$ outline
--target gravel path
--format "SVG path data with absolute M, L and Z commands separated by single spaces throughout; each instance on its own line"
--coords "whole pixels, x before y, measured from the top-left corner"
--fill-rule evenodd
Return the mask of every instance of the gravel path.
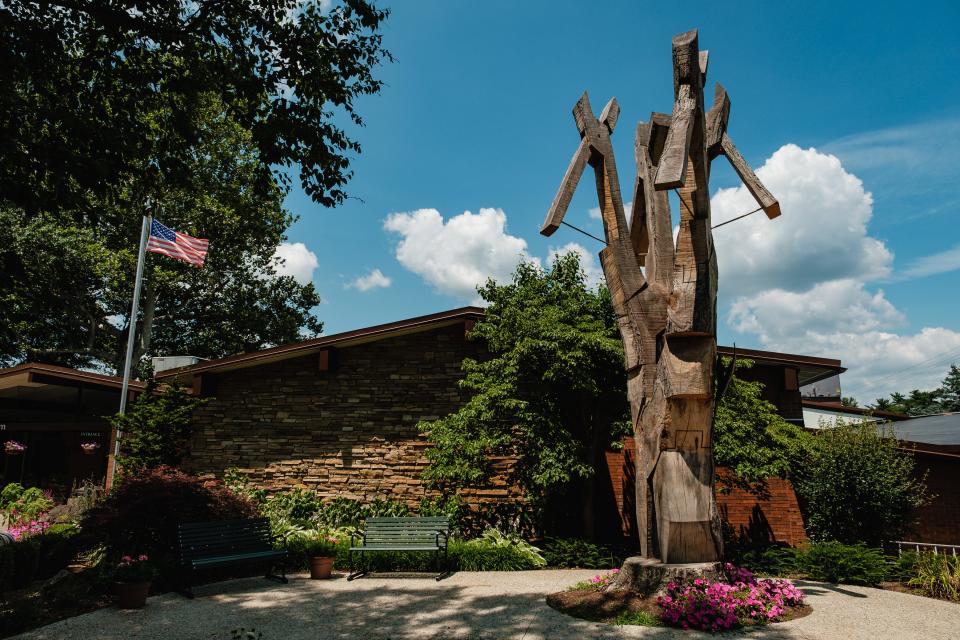
M 68 619 L 16 637 L 26 640 L 109 640 L 148 639 L 229 640 L 231 628 L 256 628 L 265 640 L 377 640 L 417 638 L 549 640 L 640 638 L 708 638 L 712 636 L 663 628 L 617 627 L 573 619 L 548 608 L 543 597 L 593 575 L 595 571 L 551 571 L 459 573 L 438 583 L 429 577 L 371 576 L 348 582 L 342 577 L 327 581 L 312 581 L 303 576 L 293 576 L 287 586 L 259 579 L 236 580 L 198 588 L 193 602 L 173 593 L 150 598 L 144 611 L 123 611 L 107 609 Z M 724 638 L 858 640 L 910 639 L 935 640 L 960 638 L 960 605 L 899 593 L 868 588 L 799 582 L 814 610 L 812 615 L 793 621 L 715 637 Z

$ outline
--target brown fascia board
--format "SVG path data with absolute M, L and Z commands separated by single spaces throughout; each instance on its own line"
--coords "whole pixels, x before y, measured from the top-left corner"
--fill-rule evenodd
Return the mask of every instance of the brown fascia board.
M 0 369 L 0 378 L 19 375 L 26 373 L 29 377 L 29 381 L 33 382 L 33 377 L 37 375 L 60 379 L 66 381 L 77 382 L 122 389 L 122 378 L 98 373 L 83 371 L 61 366 L 41 363 L 25 363 L 10 368 Z M 146 388 L 146 383 L 140 381 L 132 380 L 128 383 L 130 389 L 139 391 Z
M 802 399 L 802 406 L 806 407 L 815 408 L 831 411 L 850 413 L 867 416 L 885 418 L 892 420 L 904 420 L 909 419 L 912 417 L 898 412 L 880 410 L 876 410 L 864 407 L 852 407 L 846 406 L 841 403 Z
M 327 347 L 348 346 L 406 334 L 480 318 L 484 315 L 484 309 L 477 307 L 469 306 L 446 311 L 330 335 L 253 352 L 234 355 L 163 372 L 154 377 L 160 380 L 238 369 L 295 357 L 303 356 Z
M 841 366 L 841 360 L 776 352 L 723 346 L 717 346 L 718 353 L 725 356 L 733 356 L 735 351 L 737 356 L 750 359 L 768 361 L 784 364 L 790 364 L 822 367 L 831 369 L 838 374 L 847 370 Z

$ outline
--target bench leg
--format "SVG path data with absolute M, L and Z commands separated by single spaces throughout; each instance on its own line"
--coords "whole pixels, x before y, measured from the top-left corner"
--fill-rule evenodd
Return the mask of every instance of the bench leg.
M 449 576 L 451 573 L 449 562 L 448 547 L 445 547 L 443 551 L 443 567 L 436 579 L 438 581 L 444 578 Z M 440 552 L 441 551 L 437 550 L 437 560 L 439 566 L 440 556 Z
M 192 600 L 195 596 L 192 589 L 192 571 L 186 569 L 183 573 L 184 579 L 182 580 L 183 584 L 183 588 L 178 592 L 187 598 Z
M 271 564 L 265 577 L 267 579 L 275 580 L 284 584 L 288 584 L 288 580 L 285 575 L 285 568 L 282 564 L 281 575 L 274 574 L 273 571 L 274 566 L 275 565 Z
M 354 573 L 354 551 L 350 550 L 348 553 L 348 575 L 347 577 L 348 581 L 352 581 L 354 579 L 366 574 L 368 572 L 360 568 Z M 359 552 L 361 559 L 362 557 L 362 552 Z

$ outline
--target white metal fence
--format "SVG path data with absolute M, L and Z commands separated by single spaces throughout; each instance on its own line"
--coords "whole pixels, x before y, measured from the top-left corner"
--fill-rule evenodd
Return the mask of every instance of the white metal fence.
M 905 551 L 926 552 L 931 552 L 935 554 L 942 553 L 949 555 L 957 556 L 960 549 L 960 545 L 954 545 L 918 542 L 906 541 L 891 541 L 890 545 L 896 545 L 899 556 Z

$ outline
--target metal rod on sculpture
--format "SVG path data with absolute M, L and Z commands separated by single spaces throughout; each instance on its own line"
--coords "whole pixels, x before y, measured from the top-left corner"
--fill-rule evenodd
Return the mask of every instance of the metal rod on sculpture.
M 128 338 L 124 366 L 122 388 L 119 411 L 119 415 L 124 415 L 126 411 L 132 360 L 136 333 L 136 326 L 146 249 L 146 245 L 152 219 L 150 215 L 145 215 L 143 219 L 140 239 L 132 307 L 129 321 Z M 121 433 L 119 428 L 115 435 L 115 440 L 113 456 L 113 464 L 109 466 L 105 485 L 109 488 L 112 484 L 115 473 L 116 461 L 119 454 Z

